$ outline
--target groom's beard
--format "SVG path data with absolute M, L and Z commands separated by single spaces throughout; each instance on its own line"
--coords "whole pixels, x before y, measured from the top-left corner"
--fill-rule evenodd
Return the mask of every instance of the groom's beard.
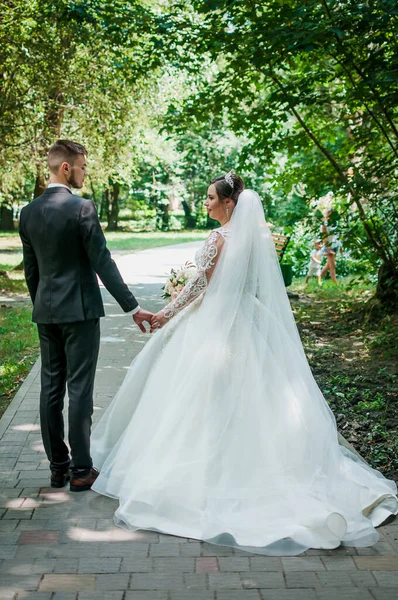
M 80 185 L 76 180 L 73 171 L 73 166 L 71 172 L 71 173 L 67 179 L 67 181 L 70 187 L 79 189 L 83 187 L 83 181 Z

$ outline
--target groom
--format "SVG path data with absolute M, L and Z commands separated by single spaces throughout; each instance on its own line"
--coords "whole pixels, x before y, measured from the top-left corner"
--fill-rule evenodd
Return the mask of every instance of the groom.
M 50 149 L 47 160 L 51 175 L 49 184 L 44 193 L 22 209 L 20 217 L 20 236 L 22 241 L 25 275 L 33 306 L 32 320 L 37 323 L 40 342 L 42 366 L 41 372 L 40 419 L 44 447 L 50 463 L 52 487 L 62 488 L 70 478 L 70 490 L 76 492 L 90 489 L 99 473 L 93 468 L 90 453 L 90 436 L 93 407 L 93 387 L 99 348 L 100 334 L 99 318 L 105 315 L 96 273 L 125 312 L 131 312 L 135 322 L 145 333 L 144 321 L 150 323 L 151 313 L 140 308 L 137 301 L 124 282 L 108 250 L 94 205 L 91 201 L 72 194 L 71 188 L 82 188 L 86 173 L 86 149 L 80 144 L 66 140 L 59 140 Z M 63 405 L 67 383 L 69 399 L 69 442 L 71 450 L 71 460 L 64 439 Z

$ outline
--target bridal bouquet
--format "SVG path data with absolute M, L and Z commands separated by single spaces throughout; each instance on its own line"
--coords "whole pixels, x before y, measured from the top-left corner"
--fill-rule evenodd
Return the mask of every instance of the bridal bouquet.
M 183 267 L 177 270 L 173 268 L 165 284 L 162 288 L 164 291 L 162 297 L 171 301 L 178 295 L 186 284 L 192 277 L 196 275 L 197 270 L 194 264 L 190 262 L 186 262 Z

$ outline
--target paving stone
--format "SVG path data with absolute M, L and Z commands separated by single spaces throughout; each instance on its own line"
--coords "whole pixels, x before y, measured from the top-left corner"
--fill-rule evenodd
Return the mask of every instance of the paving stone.
M 4 533 L 4 532 L 0 534 L 0 546 L 5 545 L 14 545 L 17 543 L 21 534 L 22 533 L 13 531 L 13 532 Z
M 179 544 L 181 543 L 181 539 L 182 538 L 174 536 L 160 533 L 157 534 L 156 534 L 158 539 L 158 543 L 163 544 L 163 543 L 170 544 Z M 147 533 L 151 533 L 153 532 L 149 532 Z
M 195 566 L 195 560 L 192 558 L 183 558 L 179 557 L 174 558 L 164 557 L 158 557 L 153 559 L 153 568 L 155 572 L 162 572 L 193 573 Z
M 182 575 L 174 574 L 167 574 L 165 573 L 160 575 L 152 573 L 148 574 L 137 574 L 133 573 L 130 583 L 130 588 L 138 590 L 159 590 L 180 589 L 184 587 Z
M 244 587 L 238 573 L 212 573 L 208 575 L 209 585 L 210 589 L 220 590 L 225 589 L 241 589 Z
M 56 545 L 48 546 L 47 555 L 51 557 L 58 558 L 91 558 L 94 556 L 99 556 L 100 548 L 98 544 L 83 543 L 81 542 L 79 543 L 60 544 Z M 22 550 L 23 548 L 19 549 Z
M 373 600 L 372 596 L 369 591 L 364 588 L 348 588 L 339 587 L 335 588 L 321 589 L 316 591 L 317 597 L 318 600 Z M 388 599 L 393 600 L 393 598 Z
M 241 572 L 250 571 L 250 567 L 249 558 L 241 557 L 219 557 L 218 561 L 220 572 Z
M 13 559 L 15 560 L 4 560 L 1 562 L 0 569 L 1 578 L 3 574 L 11 576 L 12 575 L 18 576 L 27 575 L 33 574 L 33 561 L 30 562 Z
M 219 571 L 219 566 L 217 557 L 203 557 L 201 558 L 197 558 L 195 562 L 195 573 L 215 573 Z
M 97 575 L 96 580 L 96 590 L 101 591 L 110 591 L 127 590 L 129 582 L 130 575 L 127 573 L 117 573 L 111 574 Z
M 151 558 L 133 557 L 129 557 L 127 558 L 123 558 L 120 570 L 122 572 L 133 573 L 138 573 L 153 572 L 153 562 Z
M 320 583 L 315 573 L 307 571 L 305 572 L 292 571 L 285 574 L 285 578 L 286 584 L 288 588 L 312 588 L 319 587 Z
M 203 590 L 208 589 L 208 582 L 207 575 L 205 574 L 193 573 L 195 574 L 184 574 L 184 582 L 186 589 L 191 590 Z
M 149 549 L 149 555 L 152 557 L 175 557 L 179 556 L 179 544 L 173 543 L 160 543 L 158 544 L 150 544 Z
M 24 560 L 29 559 L 40 558 L 48 556 L 49 552 L 50 546 L 40 545 L 27 545 L 25 546 L 20 546 L 16 547 L 17 549 L 16 556 L 18 560 Z
M 17 600 L 22 600 L 26 599 L 33 600 L 54 600 L 52 599 L 58 600 L 49 592 L 40 592 L 24 591 L 20 591 L 17 595 Z M 0 598 L 2 598 L 1 594 Z
M 32 566 L 32 573 L 37 574 L 41 574 L 50 573 L 53 571 L 55 564 L 55 559 L 41 558 L 39 559 L 34 559 L 34 562 Z
M 358 548 L 356 553 L 360 556 L 378 556 L 376 555 L 385 556 L 389 556 L 398 555 L 398 551 L 395 551 L 392 545 L 387 542 L 379 542 L 374 546 L 366 548 Z
M 57 592 L 52 596 L 52 600 L 77 600 L 78 596 L 78 594 L 73 592 Z
M 58 542 L 59 532 L 39 531 L 25 531 L 20 533 L 19 545 L 44 544 L 46 545 L 56 543 Z
M 249 558 L 250 566 L 253 571 L 282 571 L 282 562 L 281 558 L 271 557 L 263 556 L 265 557 L 253 557 Z
M 235 555 L 235 550 L 229 547 L 217 546 L 211 544 L 203 543 L 202 546 L 202 556 L 209 556 L 226 557 L 230 556 Z
M 33 514 L 33 510 L 25 509 L 20 508 L 22 509 L 11 509 L 6 511 L 2 518 L 8 520 L 8 519 L 25 520 L 31 519 L 31 518 Z
M 386 587 L 391 587 L 395 586 L 398 593 L 398 571 L 373 571 L 373 575 L 376 580 L 378 585 Z
M 214 600 L 215 593 L 211 591 L 201 590 L 203 591 L 195 590 L 197 591 L 189 590 L 170 590 L 169 593 L 169 600 Z M 233 599 L 233 595 L 230 599 L 231 600 Z M 244 600 L 241 597 L 240 600 Z M 258 597 L 255 599 L 258 600 Z
M 320 557 L 311 556 L 307 557 L 286 557 L 282 558 L 282 562 L 283 568 L 286 572 L 293 571 L 320 571 L 326 569 Z
M 17 546 L 2 546 L 4 547 L 0 547 L 0 559 L 6 559 L 4 560 L 12 559 L 16 556 L 18 548 Z
M 99 549 L 99 556 L 104 557 L 118 557 L 139 556 L 144 557 L 148 555 L 149 548 L 148 544 L 135 543 L 127 542 L 129 543 L 122 542 L 120 543 L 116 542 L 112 543 L 107 542 L 100 544 Z
M 331 587 L 335 588 L 340 587 L 348 587 L 352 584 L 352 580 L 350 577 L 348 572 L 342 571 L 341 572 L 335 571 L 330 571 L 326 572 L 318 572 L 317 576 L 320 582 L 323 587 Z
M 202 544 L 194 542 L 196 543 L 186 543 L 180 544 L 180 555 L 183 556 L 196 557 L 200 557 L 201 555 L 201 545 Z
M 163 590 L 161 591 L 140 591 L 127 591 L 125 595 L 125 600 L 169 600 L 169 596 L 168 592 Z M 185 600 L 190 600 L 188 596 Z
M 375 600 L 396 600 L 397 596 L 397 587 L 395 586 L 390 588 L 385 587 L 381 588 L 372 588 L 372 595 Z
M 374 556 L 370 557 L 359 556 L 354 558 L 354 560 L 358 569 L 369 570 L 374 571 L 378 570 L 383 571 L 391 570 L 392 571 L 398 571 L 398 557 L 391 556 L 389 557 Z
M 264 600 L 316 600 L 315 591 L 310 589 L 291 589 L 269 590 L 261 589 L 261 599 Z M 333 598 L 327 600 L 339 600 L 338 595 Z
M 241 590 L 237 591 L 233 590 L 226 591 L 216 591 L 216 599 L 219 600 L 258 600 L 261 598 L 259 590 Z
M 60 558 L 55 560 L 54 570 L 53 568 L 54 573 L 61 573 L 59 574 L 66 573 L 64 574 L 71 573 L 77 573 L 78 569 L 78 559 L 74 558 Z
M 123 600 L 124 591 L 105 591 L 103 592 L 85 592 L 79 593 L 78 598 L 80 600 Z
M 17 532 L 18 531 L 44 531 L 46 528 L 48 521 L 44 519 L 38 519 L 33 521 L 31 520 L 25 520 L 19 521 L 16 527 Z
M 40 575 L 30 575 L 22 576 L 10 575 L 6 575 L 2 574 L 1 581 L 1 585 L 3 589 L 6 588 L 14 590 L 14 593 L 25 590 L 29 591 L 29 590 L 33 591 L 37 590 L 39 585 L 40 579 Z
M 121 558 L 99 558 L 95 557 L 93 558 L 83 558 L 79 560 L 78 573 L 107 573 L 109 574 L 118 572 L 120 568 L 121 562 Z
M 284 588 L 285 584 L 284 580 L 283 573 L 273 572 L 251 572 L 239 575 L 243 586 L 246 589 L 257 588 L 255 589 L 278 588 Z
M 355 586 L 360 587 L 372 587 L 378 585 L 372 573 L 368 571 L 357 571 L 353 572 L 348 573 L 351 579 Z
M 17 595 L 12 589 L 3 587 L 5 588 L 0 589 L 0 600 L 15 600 L 15 599 Z
M 321 559 L 325 566 L 327 570 L 332 571 L 338 571 L 347 570 L 352 571 L 356 569 L 356 565 L 354 561 L 353 557 L 349 556 L 339 557 L 341 556 L 337 556 L 331 555 L 333 556 L 322 556 Z
M 0 520 L 0 532 L 4 533 L 9 532 L 11 532 L 15 530 L 19 522 L 20 521 L 9 520 L 3 521 L 5 520 Z
M 39 589 L 41 591 L 72 591 L 80 592 L 95 590 L 95 575 L 89 574 L 46 574 L 41 581 Z

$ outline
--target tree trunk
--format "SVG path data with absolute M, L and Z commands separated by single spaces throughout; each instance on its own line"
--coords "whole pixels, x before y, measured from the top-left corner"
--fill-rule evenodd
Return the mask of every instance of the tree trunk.
M 107 231 L 116 231 L 118 228 L 119 201 L 120 186 L 119 183 L 110 182 L 111 187 L 107 189 L 108 194 L 109 204 L 109 208 L 107 214 Z
M 182 206 L 184 211 L 185 217 L 185 228 L 190 229 L 194 229 L 196 226 L 196 218 L 192 211 L 192 209 L 189 204 L 189 203 L 184 200 L 182 202 Z
M 396 306 L 398 302 L 398 270 L 390 263 L 384 263 L 379 267 L 378 277 L 378 281 L 376 289 L 376 297 L 384 304 L 391 303 L 391 306 Z
M 102 192 L 101 197 L 99 211 L 99 219 L 102 223 L 106 218 L 107 221 L 107 217 L 109 209 L 109 200 L 108 196 L 109 196 L 107 189 L 106 189 Z
M 43 173 L 42 173 L 41 169 L 39 169 L 36 176 L 34 192 L 34 198 L 35 198 L 41 195 L 46 187 Z
M 157 208 L 159 228 L 163 231 L 168 231 L 169 223 L 169 205 L 167 204 L 163 204 L 159 203 Z
M 13 212 L 13 208 L 5 204 L 2 204 L 0 208 L 0 230 L 5 231 L 14 231 Z

